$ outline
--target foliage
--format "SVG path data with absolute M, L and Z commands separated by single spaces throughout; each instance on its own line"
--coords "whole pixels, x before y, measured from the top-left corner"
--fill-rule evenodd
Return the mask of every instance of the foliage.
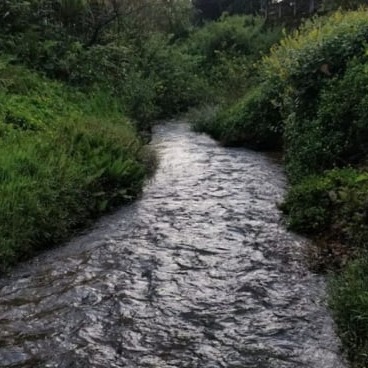
M 254 75 L 254 62 L 259 59 L 262 54 L 268 52 L 271 45 L 278 41 L 281 36 L 281 30 L 278 28 L 271 30 L 265 26 L 265 21 L 262 17 L 244 16 L 224 16 L 216 22 L 211 22 L 195 31 L 191 34 L 187 43 L 188 52 L 198 58 L 199 62 L 198 67 L 214 87 L 222 91 L 222 95 L 228 95 L 231 99 L 238 98 L 245 92 Z
M 282 133 L 285 146 L 287 169 L 291 182 L 297 182 L 306 176 L 349 163 L 358 162 L 365 154 L 365 78 L 362 70 L 352 69 L 352 59 L 357 63 L 365 63 L 366 43 L 368 39 L 368 26 L 365 9 L 348 13 L 339 11 L 330 16 L 309 20 L 298 30 L 289 35 L 285 34 L 280 43 L 273 46 L 269 55 L 264 55 L 256 71 L 258 78 L 252 80 L 254 84 L 262 82 L 256 97 L 251 97 L 255 92 L 248 92 L 250 81 L 249 75 L 255 75 L 255 70 L 246 66 L 244 73 L 237 79 L 244 81 L 243 97 L 231 107 L 226 109 L 221 118 L 216 120 L 213 127 L 207 126 L 206 130 L 214 136 L 231 143 L 239 144 L 242 139 L 244 144 L 251 146 L 258 146 L 260 135 L 270 132 Z M 232 17 L 230 22 L 226 24 L 226 16 L 224 20 L 210 25 L 208 35 L 205 27 L 200 34 L 202 43 L 195 43 L 205 56 L 203 63 L 211 65 L 211 75 L 218 57 L 223 52 L 236 58 L 246 54 L 250 50 L 257 50 L 257 44 L 265 51 L 268 44 L 267 32 L 262 34 L 260 26 L 253 18 Z M 242 32 L 241 21 L 246 22 L 251 20 L 258 35 L 257 39 L 247 38 L 251 33 L 249 27 L 244 36 Z M 354 123 L 349 125 L 347 115 L 354 106 Z M 250 58 L 253 64 L 259 52 L 255 52 Z M 267 140 L 276 139 L 278 144 L 281 138 L 270 135 Z M 346 98 L 344 104 L 337 107 L 336 101 L 341 101 Z M 347 108 L 344 116 L 342 107 Z M 258 117 L 259 111 L 266 112 Z M 237 137 L 236 141 L 230 137 Z
M 274 115 L 275 121 L 269 120 L 270 128 L 280 125 L 279 116 L 282 115 L 287 167 L 289 176 L 294 183 L 304 176 L 330 169 L 344 161 L 347 151 L 337 152 L 347 131 L 346 123 L 335 124 L 327 117 L 326 106 L 332 103 L 334 97 L 328 98 L 329 91 L 336 91 L 336 85 L 339 79 L 344 77 L 346 71 L 352 59 L 364 60 L 365 56 L 365 43 L 368 38 L 368 27 L 365 10 L 346 13 L 339 11 L 330 16 L 307 21 L 303 27 L 289 35 L 285 35 L 280 44 L 273 47 L 269 55 L 265 55 L 259 66 L 259 76 L 268 86 L 273 87 L 273 99 L 267 103 L 278 106 L 279 114 Z M 354 137 L 358 132 L 354 130 L 350 135 L 349 148 L 354 147 L 355 143 Z M 364 87 L 360 86 L 361 90 L 359 96 L 362 96 Z M 330 129 L 332 123 L 335 129 Z
M 281 208 L 286 212 L 289 226 L 294 230 L 307 234 L 321 234 L 322 232 L 330 234 L 332 238 L 348 244 L 355 247 L 365 247 L 366 238 L 368 234 L 368 230 L 366 226 L 368 219 L 367 215 L 368 203 L 366 194 L 368 190 L 368 173 L 348 168 L 343 169 L 336 169 L 325 173 L 324 175 L 307 177 L 300 183 L 292 187 L 287 195 Z
M 189 52 L 197 57 L 199 69 L 209 82 L 217 95 L 216 91 L 221 91 L 222 99 L 214 99 L 206 106 L 217 105 L 215 115 L 211 107 L 207 117 L 208 109 L 202 109 L 203 117 L 199 117 L 198 110 L 193 123 L 196 130 L 205 131 L 226 145 L 239 145 L 248 144 L 254 147 L 272 149 L 280 145 L 279 115 L 276 107 L 277 101 L 273 99 L 276 95 L 267 83 L 257 87 L 253 87 L 258 81 L 255 68 L 255 63 L 262 55 L 268 51 L 272 44 L 278 41 L 281 35 L 280 29 L 276 28 L 272 31 L 266 27 L 263 18 L 248 16 L 225 16 L 215 22 L 209 23 L 191 34 L 187 43 Z M 273 127 L 267 127 L 266 121 L 271 118 L 277 120 Z M 235 100 L 240 100 L 232 107 L 226 107 Z
M 368 365 L 368 285 L 368 257 L 365 252 L 361 258 L 350 263 L 342 274 L 333 276 L 330 281 L 330 294 L 329 301 L 339 328 L 341 338 L 348 352 L 348 355 L 354 367 L 363 368 Z
M 285 104 L 285 115 L 296 114 L 296 118 L 313 117 L 320 90 L 332 77 L 338 77 L 344 74 L 347 65 L 351 58 L 364 55 L 366 42 L 368 38 L 368 25 L 366 21 L 366 11 L 360 11 L 344 13 L 340 11 L 330 16 L 307 21 L 303 27 L 292 34 L 283 38 L 278 46 L 273 47 L 270 55 L 264 57 L 261 69 L 261 74 L 264 79 L 279 79 L 282 87 L 281 91 Z
M 218 52 L 225 52 L 234 56 L 238 56 L 251 55 L 257 58 L 263 52 L 267 52 L 272 45 L 280 39 L 279 29 L 270 30 L 266 28 L 264 19 L 260 17 L 246 16 L 224 16 L 215 22 L 210 22 L 197 30 L 190 36 L 189 47 L 190 51 L 195 54 L 203 55 L 205 63 L 209 64 L 215 62 Z
M 58 83 L 49 81 L 25 70 L 20 67 L 6 66 L 6 62 L 2 60 L 0 71 L 1 79 L 7 80 L 7 86 L 0 91 L 0 190 L 2 194 L 0 200 L 0 256 L 2 269 L 22 257 L 41 247 L 50 246 L 64 239 L 72 231 L 86 222 L 92 216 L 117 204 L 135 197 L 139 193 L 147 171 L 143 149 L 134 129 L 122 116 L 114 99 L 103 93 L 89 97 L 82 93 L 76 93 Z
M 16 56 L 16 61 L 42 72 L 51 78 L 61 80 L 86 91 L 95 88 L 108 90 L 120 100 L 126 111 L 131 117 L 139 121 L 140 127 L 146 127 L 148 122 L 164 114 L 169 115 L 185 109 L 203 95 L 203 83 L 195 74 L 196 63 L 174 45 L 175 39 L 188 33 L 190 27 L 191 7 L 187 1 L 110 0 L 102 2 L 98 0 L 70 0 L 66 1 L 44 0 L 33 0 L 25 2 L 17 0 L 13 2 L 7 1 L 0 6 L 0 12 L 5 20 L 0 26 L 0 50 Z
M 206 126 L 202 121 L 201 128 L 225 145 L 246 145 L 253 148 L 271 150 L 280 148 L 282 141 L 282 130 L 281 117 L 276 106 L 269 102 L 273 100 L 272 89 L 265 85 L 251 89 L 241 101 L 227 109 L 220 111 L 212 121 L 208 121 Z M 270 126 L 269 121 L 277 122 L 277 124 Z
M 153 35 L 146 40 L 142 48 L 136 52 L 137 56 L 136 62 L 138 69 L 143 71 L 143 76 L 146 80 L 151 81 L 154 93 L 152 102 L 158 110 L 158 116 L 171 115 L 185 110 L 190 106 L 200 103 L 208 91 L 209 87 L 207 82 L 203 76 L 198 74 L 198 63 L 197 58 L 188 54 L 185 47 L 175 44 L 169 44 L 170 41 L 162 35 Z M 125 91 L 121 91 L 122 96 Z
M 316 117 L 312 120 L 299 120 L 294 116 L 287 121 L 285 134 L 288 145 L 286 156 L 288 171 L 294 182 L 307 175 L 322 171 L 328 168 L 350 164 L 357 164 L 365 162 L 367 155 L 368 131 L 367 119 L 368 103 L 367 97 L 368 89 L 368 66 L 364 60 L 360 62 L 355 61 L 349 65 L 344 75 L 339 78 L 334 78 L 327 82 L 320 94 L 316 110 Z

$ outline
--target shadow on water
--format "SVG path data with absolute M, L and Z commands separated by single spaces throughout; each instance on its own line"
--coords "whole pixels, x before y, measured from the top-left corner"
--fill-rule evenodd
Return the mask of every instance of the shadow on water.
M 267 156 L 246 150 L 221 148 L 207 136 L 191 133 L 185 123 L 161 125 L 155 130 L 153 143 L 160 157 L 160 166 L 154 178 L 147 186 L 141 200 L 101 220 L 90 233 L 80 236 L 63 247 L 46 253 L 16 268 L 9 277 L 0 280 L 0 367 L 61 367 L 198 368 L 343 368 L 345 364 L 339 353 L 339 343 L 334 333 L 332 321 L 324 305 L 325 291 L 324 279 L 308 272 L 302 261 L 301 251 L 304 241 L 285 230 L 275 203 L 283 197 L 285 182 L 281 166 Z

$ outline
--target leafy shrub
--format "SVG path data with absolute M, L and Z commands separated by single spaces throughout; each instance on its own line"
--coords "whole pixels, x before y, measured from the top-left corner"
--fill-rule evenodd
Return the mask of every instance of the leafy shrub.
M 169 44 L 169 39 L 160 35 L 154 35 L 147 40 L 137 54 L 139 58 L 137 62 L 144 78 L 153 84 L 154 92 L 153 104 L 159 109 L 161 116 L 165 115 L 168 116 L 185 110 L 189 107 L 195 105 L 200 104 L 209 89 L 206 81 L 202 76 L 198 74 L 198 65 L 197 58 L 187 53 L 185 49 L 176 44 Z
M 351 12 L 337 12 L 325 18 L 317 18 L 306 22 L 304 26 L 290 35 L 283 38 L 272 50 L 269 56 L 265 56 L 261 68 L 261 73 L 264 79 L 278 79 L 283 87 L 279 90 L 285 102 L 286 114 L 296 114 L 298 118 L 313 117 L 321 88 L 333 77 L 337 77 L 343 75 L 350 60 L 364 55 L 365 51 L 365 44 L 368 39 L 368 24 L 366 20 L 366 10 Z
M 270 29 L 265 26 L 265 21 L 262 17 L 244 16 L 224 16 L 216 22 L 211 22 L 198 29 L 194 30 L 187 41 L 187 45 L 188 53 L 197 57 L 199 72 L 203 74 L 221 95 L 228 95 L 230 100 L 241 97 L 247 89 L 255 73 L 254 62 L 260 58 L 262 54 L 268 52 L 271 46 L 281 38 L 281 29 L 278 28 Z
M 5 62 L 0 60 L 0 75 L 6 75 L 10 82 L 7 89 L 0 90 L 0 178 L 0 249 L 1 269 L 40 248 L 50 246 L 65 239 L 69 234 L 97 214 L 119 203 L 130 200 L 138 195 L 147 172 L 145 152 L 134 128 L 122 114 L 119 102 L 113 97 L 102 90 L 90 96 L 77 91 L 73 91 L 59 83 L 49 81 L 20 67 L 9 66 L 10 69 L 26 76 L 24 84 L 17 73 L 11 78 Z
M 328 17 L 307 21 L 301 29 L 284 38 L 279 45 L 273 47 L 269 56 L 265 56 L 260 66 L 260 75 L 262 79 L 275 86 L 276 99 L 284 122 L 284 139 L 288 174 L 292 182 L 298 182 L 306 176 L 323 172 L 323 170 L 359 161 L 358 157 L 364 156 L 365 134 L 365 75 L 364 66 L 352 67 L 352 59 L 358 64 L 365 62 L 365 44 L 368 39 L 368 26 L 365 10 L 346 13 L 339 11 Z
M 367 64 L 355 62 L 348 66 L 346 72 L 342 77 L 331 79 L 321 91 L 314 119 L 298 119 L 295 114 L 289 117 L 285 130 L 285 136 L 287 144 L 286 159 L 288 171 L 293 182 L 301 180 L 304 176 L 324 171 L 325 169 L 350 164 L 358 164 L 365 161 L 367 153 L 368 133 L 368 101 L 367 97 L 368 89 L 368 73 Z
M 320 234 L 326 231 L 334 240 L 338 240 L 355 247 L 365 247 L 368 234 L 368 229 L 366 225 L 368 222 L 368 173 L 348 168 L 330 171 L 320 176 L 314 176 L 306 178 L 298 184 L 293 186 L 288 193 L 282 206 L 281 207 L 287 215 L 288 225 L 292 229 L 305 234 Z
M 268 29 L 265 25 L 265 21 L 262 17 L 244 16 L 239 16 L 224 16 L 218 21 L 208 23 L 203 27 L 192 33 L 189 40 L 189 51 L 193 54 L 198 54 L 202 56 L 205 63 L 210 64 L 215 64 L 218 53 L 225 53 L 230 56 L 242 56 L 246 55 L 258 57 L 263 52 L 267 52 L 270 47 L 280 39 L 280 30 L 276 28 L 272 30 Z
M 368 363 L 368 283 L 368 258 L 365 252 L 361 258 L 350 263 L 346 268 L 342 274 L 336 275 L 330 279 L 330 291 L 329 304 L 333 311 L 336 322 L 337 322 L 341 338 L 348 353 L 348 355 L 354 367 L 361 368 L 367 367 Z
M 282 143 L 282 120 L 277 107 L 273 103 L 273 88 L 269 88 L 266 83 L 249 91 L 247 95 L 236 104 L 219 112 L 213 121 L 206 124 L 201 124 L 202 129 L 226 145 L 245 145 L 257 149 L 277 149 L 281 147 Z M 273 125 L 269 124 L 273 121 Z

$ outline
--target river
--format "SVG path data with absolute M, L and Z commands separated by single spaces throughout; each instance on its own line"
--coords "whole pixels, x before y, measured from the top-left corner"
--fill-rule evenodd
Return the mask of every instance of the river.
M 74 368 L 81 367 L 174 368 L 346 368 L 331 317 L 325 305 L 325 282 L 323 278 L 308 271 L 303 260 L 303 247 L 307 246 L 306 241 L 285 230 L 276 202 L 281 200 L 287 185 L 281 165 L 270 156 L 246 150 L 223 148 L 208 137 L 191 132 L 185 123 L 169 123 L 155 127 L 152 143 L 161 159 L 156 175 L 147 184 L 141 199 L 98 221 L 94 227 L 62 247 L 46 252 L 17 267 L 0 280 L 0 367 Z

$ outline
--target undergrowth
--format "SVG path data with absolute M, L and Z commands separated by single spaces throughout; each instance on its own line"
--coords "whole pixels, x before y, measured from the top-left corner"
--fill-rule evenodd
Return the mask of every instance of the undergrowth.
M 368 143 L 368 66 L 367 51 L 368 33 L 367 10 L 362 8 L 356 11 L 338 11 L 327 16 L 308 20 L 297 30 L 287 33 L 257 64 L 254 76 L 239 98 L 210 110 L 202 110 L 205 116 L 201 119 L 196 115 L 194 123 L 196 129 L 207 132 L 226 145 L 241 145 L 259 149 L 283 149 L 286 170 L 291 187 L 281 207 L 285 211 L 287 224 L 293 230 L 312 237 L 316 242 L 313 249 L 315 253 L 314 268 L 319 270 L 334 269 L 331 283 L 330 304 L 336 319 L 339 331 L 353 365 L 359 367 L 367 367 L 368 329 L 367 279 L 368 197 L 367 151 Z
M 0 92 L 0 235 L 0 268 L 3 270 L 16 261 L 32 254 L 36 250 L 51 246 L 67 238 L 71 233 L 99 213 L 103 212 L 120 203 L 128 201 L 138 196 L 149 167 L 149 160 L 135 129 L 122 114 L 113 98 L 106 93 L 100 92 L 88 95 L 74 91 L 57 82 L 50 81 L 26 70 L 22 67 L 9 65 L 7 59 L 1 59 L 0 76 L 3 86 Z

